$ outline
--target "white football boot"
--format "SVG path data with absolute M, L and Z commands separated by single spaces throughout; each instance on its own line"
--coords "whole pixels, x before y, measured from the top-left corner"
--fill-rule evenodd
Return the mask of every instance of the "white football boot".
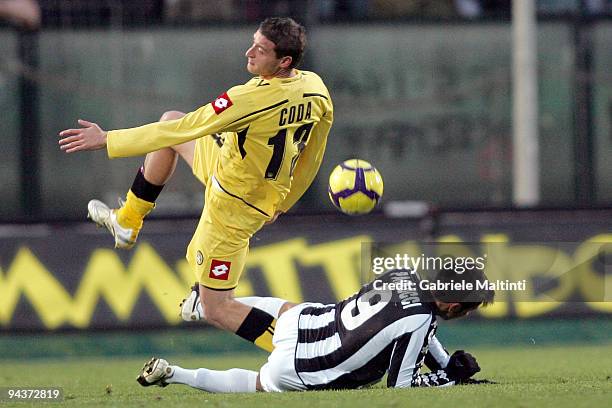
M 189 322 L 195 321 L 204 320 L 203 310 L 202 305 L 200 300 L 199 289 L 199 285 L 196 281 L 193 287 L 192 286 L 190 295 L 180 303 L 181 312 L 181 316 L 182 320 Z
M 173 376 L 174 374 L 174 370 L 165 359 L 153 357 L 144 365 L 139 376 L 137 378 L 138 383 L 146 387 L 156 385 L 162 387 L 169 385 L 165 380 Z
M 140 229 L 126 228 L 122 227 L 117 220 L 116 212 L 117 210 L 109 208 L 105 203 L 95 199 L 88 202 L 88 217 L 100 227 L 106 227 L 113 236 L 115 240 L 115 248 L 124 249 L 130 249 L 135 245 L 138 235 Z M 118 204 L 122 205 L 121 199 Z

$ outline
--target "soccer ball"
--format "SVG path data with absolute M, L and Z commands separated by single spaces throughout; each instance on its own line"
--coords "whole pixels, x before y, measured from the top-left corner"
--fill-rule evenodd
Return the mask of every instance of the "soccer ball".
M 373 210 L 382 196 L 383 192 L 383 181 L 379 171 L 366 161 L 358 159 L 352 159 L 344 162 L 337 166 L 330 175 L 328 191 L 330 199 L 336 208 L 345 213 L 351 215 L 355 215 L 366 214 Z

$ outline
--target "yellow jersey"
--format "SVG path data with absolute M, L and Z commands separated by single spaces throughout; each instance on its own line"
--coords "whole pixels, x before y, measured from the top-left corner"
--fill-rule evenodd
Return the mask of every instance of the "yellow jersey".
M 321 163 L 329 131 L 333 121 L 333 105 L 328 90 L 319 76 L 312 72 L 296 70 L 296 75 L 289 78 L 275 78 L 267 80 L 256 76 L 245 84 L 233 87 L 211 102 L 178 120 L 158 122 L 134 128 L 109 131 L 107 137 L 107 149 L 109 158 L 136 156 L 203 137 L 226 132 L 214 176 L 222 189 L 271 216 L 277 211 L 287 211 L 303 194 L 314 179 Z

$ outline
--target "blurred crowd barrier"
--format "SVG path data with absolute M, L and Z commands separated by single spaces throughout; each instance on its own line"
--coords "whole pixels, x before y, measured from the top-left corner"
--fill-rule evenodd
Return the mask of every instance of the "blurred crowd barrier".
M 438 20 L 459 19 L 482 19 L 509 18 L 511 14 L 511 0 L 297 0 L 141 0 L 137 1 L 123 0 L 4 0 L 30 8 L 30 3 L 37 4 L 40 10 L 42 25 L 46 27 L 55 26 L 81 26 L 156 25 L 160 23 L 183 24 L 217 23 L 222 22 L 255 22 L 270 15 L 291 15 L 306 22 L 349 21 L 371 19 L 434 19 Z M 612 0 L 537 0 L 537 11 L 544 16 L 551 16 L 580 14 L 587 15 L 612 15 Z
M 297 206 L 297 210 L 319 212 L 333 209 L 327 197 L 327 177 L 334 165 L 354 156 L 372 162 L 382 173 L 385 183 L 385 201 L 420 200 L 441 207 L 503 207 L 512 205 L 511 102 L 511 27 L 508 23 L 456 24 L 370 24 L 364 25 L 321 25 L 309 30 L 309 47 L 302 67 L 322 75 L 335 102 L 335 120 L 322 168 L 313 186 Z M 232 86 L 249 80 L 244 57 L 255 26 L 171 28 L 136 30 L 81 29 L 77 30 L 49 29 L 38 33 L 38 67 L 25 66 L 18 57 L 18 35 L 10 30 L 0 30 L 0 133 L 3 137 L 0 159 L 1 220 L 10 220 L 20 215 L 31 200 L 39 203 L 39 219 L 78 219 L 85 215 L 87 200 L 96 197 L 113 203 L 126 192 L 142 158 L 108 160 L 104 152 L 64 155 L 57 147 L 57 132 L 76 125 L 77 117 L 95 121 L 106 129 L 130 127 L 157 120 L 165 110 L 191 111 L 207 103 Z M 538 29 L 539 115 L 541 154 L 542 206 L 575 206 L 574 111 L 586 108 L 576 102 L 573 91 L 576 75 L 573 25 L 561 22 L 542 22 Z M 612 24 L 604 19 L 592 25 L 592 77 L 593 141 L 596 199 L 592 204 L 606 205 L 612 202 L 612 80 L 610 76 Z M 161 195 L 155 215 L 196 215 L 202 210 L 202 188 L 185 166 L 181 167 Z M 38 113 L 26 118 L 20 111 L 20 76 L 29 79 L 37 87 Z M 23 153 L 19 130 L 24 120 L 39 123 L 39 144 L 34 153 Z M 40 185 L 40 195 L 22 196 L 23 173 L 37 175 Z
M 478 311 L 475 317 L 482 319 L 519 319 L 609 316 L 612 312 L 612 233 L 611 210 L 584 211 L 444 212 L 413 219 L 390 219 L 380 216 L 350 217 L 341 215 L 315 216 L 286 216 L 259 232 L 254 238 L 236 296 L 274 296 L 297 302 L 308 301 L 333 302 L 348 297 L 373 278 L 374 258 L 370 249 L 385 247 L 388 257 L 397 254 L 423 258 L 435 254 L 447 257 L 484 257 L 484 270 L 490 281 L 526 282 L 516 290 L 497 289 L 496 304 Z M 0 331 L 78 329 L 145 328 L 174 326 L 180 323 L 178 304 L 187 295 L 195 277 L 184 256 L 196 219 L 179 221 L 151 221 L 146 224 L 133 251 L 112 250 L 112 237 L 90 224 L 0 225 Z M 423 278 L 425 268 L 422 264 L 418 271 Z

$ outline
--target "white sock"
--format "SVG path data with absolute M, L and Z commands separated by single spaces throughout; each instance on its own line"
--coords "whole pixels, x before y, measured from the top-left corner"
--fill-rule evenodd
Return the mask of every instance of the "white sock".
M 272 316 L 276 319 L 280 318 L 279 317 L 279 313 L 281 308 L 287 301 L 283 299 L 272 297 L 261 297 L 254 296 L 250 297 L 246 297 L 236 298 L 236 300 L 248 306 L 254 307 L 264 311 Z
M 213 393 L 237 393 L 256 392 L 256 386 L 257 372 L 248 370 L 235 368 L 224 371 L 209 370 L 204 368 L 194 369 L 185 369 L 178 366 L 172 366 L 174 373 L 172 377 L 165 380 L 169 383 L 175 383 L 184 384 L 202 390 Z
M 240 302 L 248 306 L 254 307 L 264 311 L 272 316 L 276 319 L 278 319 L 280 310 L 281 308 L 287 301 L 283 299 L 272 297 L 261 297 L 253 296 L 251 297 L 245 297 L 235 298 L 235 300 Z M 202 303 L 198 301 L 197 310 L 200 316 L 205 316 L 203 309 Z

